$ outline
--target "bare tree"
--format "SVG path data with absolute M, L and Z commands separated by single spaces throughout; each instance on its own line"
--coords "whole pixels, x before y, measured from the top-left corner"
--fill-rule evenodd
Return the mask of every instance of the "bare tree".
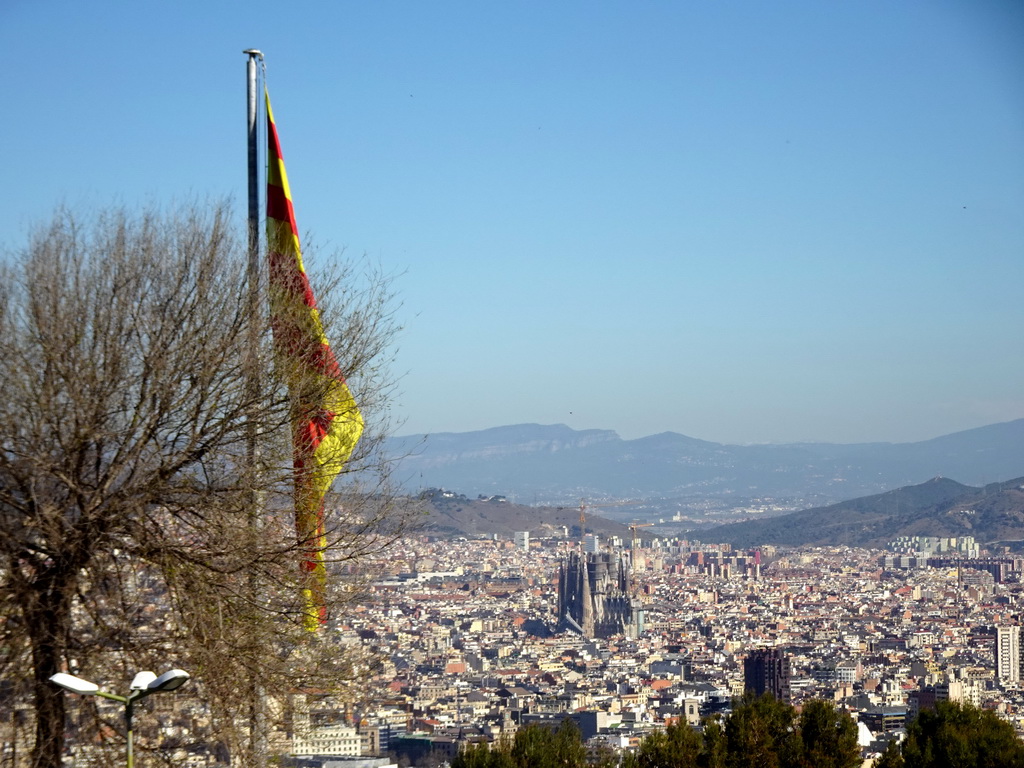
M 303 628 L 296 537 L 290 516 L 289 399 L 271 368 L 255 390 L 247 374 L 248 341 L 257 338 L 259 360 L 271 360 L 266 318 L 245 311 L 245 262 L 223 206 L 194 206 L 167 213 L 118 210 L 81 220 L 64 209 L 33 234 L 26 248 L 0 263 L 0 604 L 4 648 L 0 662 L 11 668 L 28 656 L 36 721 L 34 767 L 59 768 L 64 739 L 65 697 L 48 679 L 64 669 L 120 688 L 131 671 L 172 662 L 194 672 L 211 704 L 211 737 L 239 750 L 237 727 L 246 715 L 238 706 L 245 681 L 262 678 L 271 690 L 297 684 L 340 684 L 357 674 L 358 660 Z M 329 505 L 327 559 L 337 573 L 328 597 L 332 608 L 358 594 L 358 584 L 340 573 L 392 540 L 398 529 L 374 447 L 386 421 L 387 361 L 395 330 L 390 279 L 378 272 L 355 281 L 351 275 L 317 289 L 337 355 L 370 426 L 346 469 L 360 480 Z M 254 417 L 264 438 L 256 458 L 247 448 L 247 426 Z

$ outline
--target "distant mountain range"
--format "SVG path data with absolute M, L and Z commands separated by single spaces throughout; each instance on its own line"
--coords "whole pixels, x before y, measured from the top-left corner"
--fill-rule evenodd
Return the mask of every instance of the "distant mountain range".
M 882 547 L 889 541 L 901 536 L 974 537 L 980 545 L 1008 544 L 1017 548 L 1024 539 L 1024 477 L 1006 482 L 991 484 L 982 488 L 969 487 L 945 478 L 936 478 L 925 483 L 819 508 L 814 508 L 772 518 L 731 524 L 694 532 L 695 537 L 707 542 L 729 542 L 739 549 L 769 544 L 794 546 L 807 545 L 843 545 L 867 547 Z
M 396 475 L 409 493 L 432 487 L 452 489 L 470 496 L 500 494 L 524 504 L 569 504 L 578 499 L 639 499 L 693 497 L 797 497 L 820 505 L 920 483 L 937 476 L 950 477 L 976 487 L 1024 474 L 1024 418 L 913 443 L 730 445 L 705 441 L 670 432 L 626 441 L 610 430 L 574 430 L 564 425 L 523 424 L 465 433 L 447 433 L 391 438 L 385 449 L 391 457 L 402 457 Z

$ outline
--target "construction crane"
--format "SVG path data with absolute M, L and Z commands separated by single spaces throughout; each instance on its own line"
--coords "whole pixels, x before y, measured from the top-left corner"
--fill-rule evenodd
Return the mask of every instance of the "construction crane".
M 580 542 L 581 552 L 583 547 L 583 541 L 585 534 L 586 509 L 597 509 L 627 506 L 636 503 L 636 502 L 626 500 L 601 504 L 591 504 L 587 502 L 585 498 L 581 498 L 579 506 Z
M 638 529 L 644 527 L 649 527 L 654 525 L 654 523 L 639 523 L 635 522 L 628 525 L 627 527 L 632 533 L 632 548 L 634 551 L 638 549 L 640 540 L 639 538 Z
M 597 509 L 610 508 L 622 506 L 627 506 L 637 503 L 633 501 L 625 500 L 600 504 L 596 504 L 588 503 L 585 498 L 581 498 L 579 506 L 579 516 L 581 531 L 581 535 L 585 524 L 586 514 L 586 509 Z

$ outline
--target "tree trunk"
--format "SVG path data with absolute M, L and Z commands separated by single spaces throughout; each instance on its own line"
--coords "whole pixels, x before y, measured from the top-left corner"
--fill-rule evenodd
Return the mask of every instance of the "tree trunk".
M 32 766 L 36 768 L 61 768 L 65 729 L 65 692 L 48 679 L 61 670 L 70 616 L 69 591 L 73 591 L 73 585 L 56 585 L 50 580 L 41 585 L 37 579 L 31 604 L 25 606 L 23 612 L 32 642 L 33 688 L 35 702 L 36 732 Z

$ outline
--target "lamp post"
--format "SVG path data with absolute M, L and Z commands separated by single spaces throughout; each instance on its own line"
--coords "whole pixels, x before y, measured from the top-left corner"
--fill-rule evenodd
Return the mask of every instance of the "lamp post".
M 95 695 L 123 703 L 125 708 L 124 713 L 126 728 L 127 758 L 127 768 L 134 768 L 132 716 L 135 702 L 153 693 L 174 691 L 190 678 L 189 674 L 181 669 L 173 669 L 158 677 L 153 672 L 145 671 L 137 673 L 131 684 L 129 695 L 123 696 L 103 691 L 94 683 L 66 673 L 57 673 L 50 677 L 50 681 L 67 690 L 82 695 Z

